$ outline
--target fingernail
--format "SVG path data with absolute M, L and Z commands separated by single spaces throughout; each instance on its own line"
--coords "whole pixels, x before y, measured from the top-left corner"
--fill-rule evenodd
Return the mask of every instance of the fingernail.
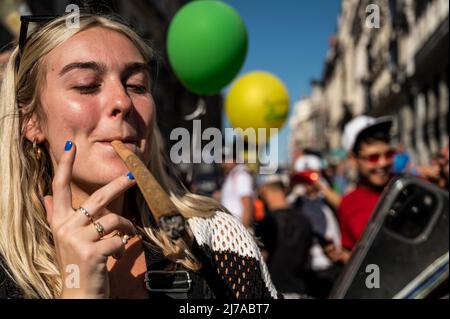
M 73 142 L 69 140 L 67 141 L 66 141 L 64 149 L 65 152 L 69 151 L 72 147 L 73 146 Z
M 135 178 L 131 172 L 128 172 L 127 175 L 130 180 L 135 180 Z

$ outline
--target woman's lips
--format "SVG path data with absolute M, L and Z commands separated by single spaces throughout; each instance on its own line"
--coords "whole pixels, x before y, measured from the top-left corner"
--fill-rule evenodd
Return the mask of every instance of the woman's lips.
M 138 142 L 123 142 L 124 146 L 126 147 L 135 153 L 136 153 L 138 148 L 137 145 Z M 99 141 L 95 143 L 97 143 L 101 145 L 106 147 L 112 151 L 116 154 L 116 153 L 113 148 L 110 141 Z

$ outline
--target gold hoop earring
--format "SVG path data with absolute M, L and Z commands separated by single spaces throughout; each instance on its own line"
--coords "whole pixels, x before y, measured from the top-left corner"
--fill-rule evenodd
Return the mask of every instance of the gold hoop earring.
M 39 161 L 40 160 L 42 156 L 42 152 L 40 148 L 40 147 L 37 146 L 37 143 L 35 138 L 33 141 L 33 149 L 34 155 L 36 159 L 37 160 Z

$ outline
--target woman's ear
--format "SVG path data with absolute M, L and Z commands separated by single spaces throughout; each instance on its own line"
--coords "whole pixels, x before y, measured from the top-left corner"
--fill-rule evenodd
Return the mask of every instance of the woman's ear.
M 38 144 L 42 143 L 45 139 L 45 135 L 41 128 L 41 126 L 38 120 L 36 115 L 34 113 L 28 121 L 25 126 L 25 130 L 24 134 L 26 138 L 27 139 L 31 142 L 35 142 Z

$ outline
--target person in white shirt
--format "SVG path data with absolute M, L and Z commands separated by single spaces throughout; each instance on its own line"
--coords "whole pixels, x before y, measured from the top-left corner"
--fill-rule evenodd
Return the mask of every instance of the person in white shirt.
M 229 211 L 241 221 L 245 227 L 250 228 L 253 220 L 253 209 L 254 187 L 253 179 L 247 167 L 243 164 L 238 164 L 239 161 L 237 156 L 233 156 L 233 159 L 226 158 L 222 164 L 225 174 L 225 179 L 221 191 L 220 200 L 222 205 L 226 207 Z

